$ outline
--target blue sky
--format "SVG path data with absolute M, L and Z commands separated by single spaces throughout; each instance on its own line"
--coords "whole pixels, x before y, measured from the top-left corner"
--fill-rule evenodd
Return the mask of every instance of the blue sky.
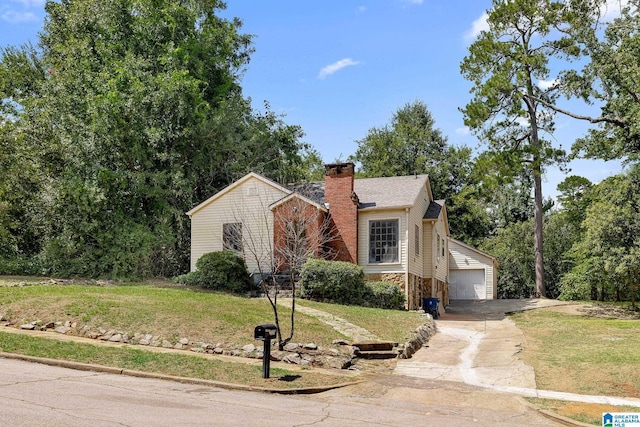
M 346 158 L 357 150 L 356 140 L 362 139 L 370 128 L 386 125 L 397 108 L 419 99 L 427 104 L 438 127 L 453 145 L 463 144 L 482 150 L 477 139 L 465 129 L 459 109 L 470 100 L 470 84 L 460 75 L 459 66 L 476 34 L 484 26 L 483 14 L 491 4 L 491 0 L 336 0 L 314 1 L 290 0 L 257 1 L 253 0 L 229 0 L 223 16 L 240 18 L 243 22 L 242 32 L 254 35 L 254 54 L 244 74 L 242 85 L 245 96 L 251 97 L 256 108 L 262 108 L 263 102 L 268 101 L 273 111 L 284 115 L 287 123 L 301 125 L 306 135 L 304 139 L 320 151 L 325 162 Z M 0 45 L 18 45 L 30 40 L 35 43 L 44 17 L 44 0 L 0 0 Z M 597 182 L 621 171 L 621 163 L 580 160 L 570 163 L 571 172 Z M 574 139 L 584 133 L 586 126 L 569 118 L 558 117 L 554 142 L 568 149 Z M 547 171 L 543 185 L 544 196 L 556 196 L 556 185 L 566 177 L 554 167 Z

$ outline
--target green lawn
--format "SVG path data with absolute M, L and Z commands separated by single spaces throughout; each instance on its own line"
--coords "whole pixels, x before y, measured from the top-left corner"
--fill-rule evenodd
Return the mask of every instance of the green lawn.
M 584 394 L 621 396 L 640 398 L 640 320 L 620 320 L 591 317 L 562 313 L 547 309 L 542 309 L 518 313 L 512 317 L 518 326 L 524 333 L 527 341 L 521 357 L 535 368 L 537 388 Z
M 273 310 L 266 299 L 247 298 L 202 291 L 164 283 L 137 283 L 114 286 L 82 285 L 38 285 L 38 279 L 25 280 L 29 286 L 1 286 L 16 282 L 15 278 L 0 277 L 0 314 L 15 326 L 34 321 L 51 322 L 77 322 L 76 331 L 83 327 L 112 329 L 132 335 L 136 333 L 152 334 L 174 342 L 183 337 L 195 342 L 220 343 L 226 348 L 252 343 L 259 347 L 262 343 L 252 338 L 255 325 L 273 322 Z M 8 333 L 0 333 L 0 351 L 98 364 L 126 369 L 140 370 L 245 384 L 266 386 L 260 377 L 261 367 L 242 363 L 205 360 L 189 352 L 182 354 L 162 354 L 146 350 L 144 346 L 128 346 L 124 348 L 114 348 L 81 343 L 63 342 L 53 339 Z M 416 313 L 314 303 L 302 300 L 301 304 L 315 307 L 335 314 L 370 331 L 384 339 L 403 342 L 412 337 L 415 329 L 426 320 Z M 316 318 L 297 312 L 293 342 L 315 343 L 322 348 L 332 347 L 332 340 L 348 338 Z M 346 381 L 344 376 L 318 374 L 311 369 L 293 373 L 289 370 L 275 371 L 271 375 L 296 379 L 289 382 L 282 381 L 268 382 L 268 386 L 284 388 L 334 384 Z M 278 306 L 284 334 L 288 336 L 290 309 Z M 52 332 L 51 338 L 59 335 Z
M 381 339 L 396 342 L 403 343 L 415 336 L 416 328 L 427 322 L 426 317 L 416 312 L 408 312 L 396 310 L 383 310 L 371 308 L 322 303 L 305 300 L 297 300 L 297 304 L 321 310 L 342 318 L 352 323 L 363 327 Z
M 271 367 L 269 379 L 262 379 L 262 365 L 231 362 L 210 357 L 205 358 L 186 352 L 182 354 L 154 352 L 143 348 L 117 347 L 108 347 L 84 343 L 66 342 L 20 334 L 0 332 L 0 351 L 37 357 L 85 363 L 131 370 L 216 381 L 234 384 L 240 384 L 273 389 L 284 389 L 331 386 L 356 381 L 357 377 L 329 375 L 311 370 L 286 369 Z
M 135 284 L 124 286 L 89 286 L 83 285 L 0 287 L 0 313 L 15 323 L 24 323 L 37 320 L 46 321 L 69 321 L 78 323 L 78 329 L 85 325 L 95 328 L 115 329 L 129 333 L 147 333 L 175 340 L 184 337 L 196 342 L 222 343 L 228 345 L 242 345 L 253 342 L 253 330 L 256 325 L 273 322 L 273 311 L 265 299 L 253 299 L 181 288 L 168 288 Z M 331 345 L 332 340 L 344 337 L 330 327 L 298 312 L 296 318 L 296 340 L 303 342 L 314 342 L 321 346 Z M 279 306 L 280 317 L 287 320 L 291 311 Z M 283 323 L 283 332 L 288 332 Z

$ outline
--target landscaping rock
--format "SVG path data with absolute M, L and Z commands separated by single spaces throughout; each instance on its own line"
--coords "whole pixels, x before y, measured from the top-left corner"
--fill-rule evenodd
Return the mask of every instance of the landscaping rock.
M 106 341 L 107 341 L 115 334 L 115 330 L 110 330 L 106 332 L 105 332 L 100 339 Z M 65 325 L 66 327 L 66 324 Z
M 213 353 L 216 354 L 223 354 L 224 352 L 224 348 L 220 347 L 216 347 L 213 349 Z
M 189 339 L 187 338 L 182 338 L 179 340 L 179 344 L 186 345 L 190 344 L 189 343 Z
M 65 334 L 71 329 L 65 326 L 59 326 L 55 328 L 55 332 L 62 334 Z
M 251 353 L 255 351 L 256 349 L 255 345 L 251 344 L 248 344 L 242 347 L 242 351 L 246 353 Z
M 340 345 L 345 346 L 350 345 L 350 342 L 347 341 L 342 339 L 335 339 L 337 340 L 333 340 L 332 343 L 334 345 Z
M 309 350 L 317 350 L 318 348 L 318 346 L 314 343 L 308 343 L 303 345 L 303 348 Z
M 301 356 L 296 353 L 292 353 L 294 354 L 289 354 L 282 359 L 283 362 L 294 364 L 301 364 L 302 360 Z
M 284 350 L 290 352 L 297 350 L 300 346 L 298 343 L 289 343 L 284 346 Z
M 288 353 L 281 351 L 277 350 L 275 351 L 271 351 L 270 354 L 270 360 L 275 361 L 282 361 L 283 359 L 287 354 Z
M 33 323 L 27 323 L 29 324 L 24 324 L 20 326 L 20 329 L 27 330 L 34 330 L 36 327 L 37 326 Z
M 122 339 L 122 334 L 118 333 L 114 333 L 108 340 L 110 342 L 120 342 Z
M 173 346 L 173 344 L 169 341 L 165 339 L 161 341 L 161 346 L 164 348 L 172 348 Z
M 413 339 L 404 344 L 404 349 L 398 356 L 399 359 L 406 359 L 411 358 L 413 354 L 429 341 L 430 337 L 436 333 L 436 325 L 431 321 L 421 326 L 416 330 L 417 334 Z

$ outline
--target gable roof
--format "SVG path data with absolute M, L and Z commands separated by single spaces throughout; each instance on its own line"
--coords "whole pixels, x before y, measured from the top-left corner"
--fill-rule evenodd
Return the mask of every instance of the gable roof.
M 307 204 L 311 205 L 324 212 L 328 212 L 328 209 L 324 205 L 302 195 L 296 192 L 293 192 L 271 204 L 269 207 L 272 210 L 281 205 L 292 199 L 296 198 Z
M 308 183 L 302 183 L 288 184 L 287 187 L 293 192 L 297 193 L 302 196 L 314 202 L 319 205 L 324 205 L 324 197 L 325 191 L 324 182 L 310 182 Z
M 476 253 L 491 259 L 496 267 L 499 267 L 499 264 L 496 258 L 493 256 L 476 248 L 466 244 L 463 242 L 453 238 L 449 237 L 449 241 L 455 246 L 456 245 L 463 247 Z M 450 245 L 450 249 L 451 251 L 451 247 Z
M 435 201 L 431 201 L 424 215 L 423 219 L 428 220 L 437 220 L 444 206 L 444 200 L 439 200 Z
M 205 207 L 217 199 L 248 181 L 252 179 L 256 179 L 274 188 L 283 192 L 283 195 L 288 195 L 292 191 L 254 172 L 251 172 L 221 190 L 211 197 L 185 213 L 190 217 L 198 211 Z
M 442 199 L 442 200 L 431 201 L 423 217 L 423 221 L 427 221 L 434 222 L 438 220 L 441 215 L 443 216 L 443 220 L 445 228 L 446 235 L 449 236 L 450 234 L 450 229 L 448 219 L 447 211 L 445 205 L 446 201 Z
M 354 190 L 359 200 L 359 210 L 393 209 L 408 208 L 414 205 L 422 189 L 426 186 L 428 199 L 431 203 L 429 208 L 434 204 L 428 175 L 422 175 L 416 175 L 392 177 L 364 178 L 354 180 Z M 318 182 L 291 184 L 284 187 L 256 173 L 251 172 L 223 189 L 210 198 L 195 207 L 186 213 L 190 217 L 194 214 L 220 197 L 251 179 L 257 179 L 283 192 L 283 199 L 275 203 L 274 206 L 289 198 L 293 193 L 297 193 L 301 199 L 319 207 L 325 208 L 324 195 L 325 189 L 324 182 Z
M 378 209 L 401 208 L 413 207 L 421 191 L 426 186 L 428 190 L 428 175 L 414 175 L 409 176 L 370 178 L 358 179 L 354 180 L 354 190 L 358 197 L 360 202 L 359 209 Z M 433 198 L 429 189 L 428 193 L 429 201 Z

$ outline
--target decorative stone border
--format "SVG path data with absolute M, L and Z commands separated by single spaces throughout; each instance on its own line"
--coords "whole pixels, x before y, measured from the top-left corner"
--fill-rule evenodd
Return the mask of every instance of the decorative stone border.
M 399 359 L 407 359 L 411 358 L 413 354 L 426 344 L 430 339 L 437 331 L 436 326 L 432 318 L 431 321 L 417 328 L 416 333 L 418 334 L 412 339 L 404 344 L 404 349 L 398 356 Z

